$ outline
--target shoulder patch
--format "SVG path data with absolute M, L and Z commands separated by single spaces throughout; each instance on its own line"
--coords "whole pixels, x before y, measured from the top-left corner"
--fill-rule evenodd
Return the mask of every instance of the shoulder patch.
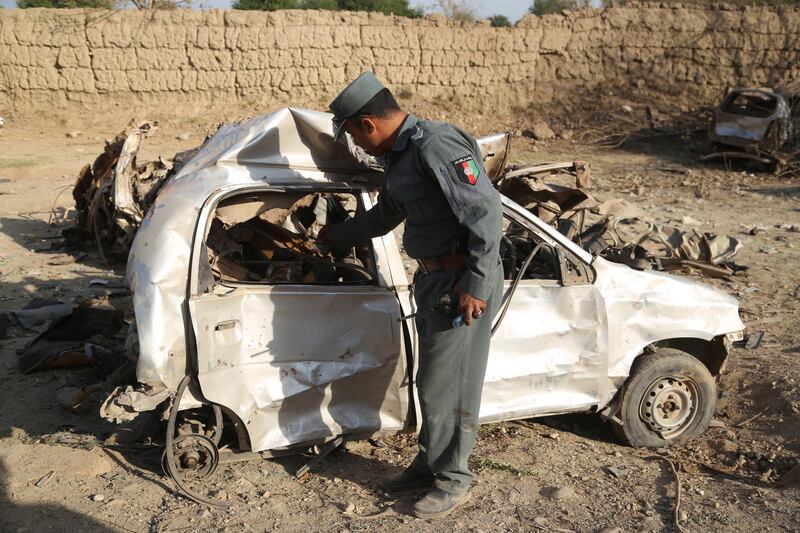
M 475 162 L 471 155 L 457 159 L 451 163 L 455 170 L 459 180 L 470 185 L 476 185 L 480 172 L 478 165 Z

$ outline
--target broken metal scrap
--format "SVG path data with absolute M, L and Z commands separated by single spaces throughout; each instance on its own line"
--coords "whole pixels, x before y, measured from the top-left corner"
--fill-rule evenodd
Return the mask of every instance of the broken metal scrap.
M 319 448 L 319 453 L 295 472 L 295 478 L 299 480 L 302 479 L 313 470 L 319 468 L 323 463 L 325 459 L 345 442 L 345 438 L 343 436 L 339 436 L 334 439 L 327 442 Z
M 757 330 L 752 334 L 747 337 L 744 348 L 747 350 L 752 350 L 758 348 L 762 341 L 765 333 L 763 330 Z
M 18 363 L 20 371 L 26 373 L 41 369 L 80 366 L 92 363 L 113 363 L 117 352 L 113 338 L 121 329 L 124 324 L 123 312 L 116 309 L 109 304 L 89 300 L 81 303 L 73 308 L 69 314 L 53 313 L 52 317 L 58 317 L 50 327 L 31 341 L 20 353 Z
M 101 416 L 108 421 L 119 423 L 133 420 L 141 411 L 149 411 L 170 398 L 173 394 L 170 390 L 165 388 L 159 391 L 148 389 L 135 390 L 131 385 L 116 387 L 103 403 L 100 410 Z
M 75 306 L 72 304 L 67 304 L 59 301 L 35 298 L 22 309 L 5 311 L 0 313 L 0 339 L 7 338 L 12 327 L 16 327 L 22 330 L 35 331 L 36 326 L 67 316 L 72 313 Z
M 65 230 L 64 235 L 68 242 L 79 248 L 85 248 L 88 243 L 95 243 L 104 259 L 125 262 L 131 243 L 142 218 L 154 201 L 159 189 L 177 172 L 181 162 L 187 160 L 187 153 L 177 153 L 172 162 L 160 158 L 142 165 L 137 165 L 136 157 L 145 138 L 156 130 L 157 122 L 143 122 L 135 127 L 129 127 L 107 143 L 103 151 L 91 165 L 87 165 L 79 172 L 73 192 L 77 214 L 76 226 Z
M 320 230 L 325 224 L 346 218 L 355 208 L 355 200 L 352 195 L 336 194 L 283 194 L 267 193 L 239 198 L 222 203 L 217 209 L 209 231 L 207 247 L 211 270 L 216 279 L 231 281 L 268 281 L 273 283 L 304 282 L 332 282 L 346 275 L 349 282 L 357 269 L 362 269 L 364 263 L 355 256 L 341 259 L 350 266 L 339 264 L 316 239 Z
M 682 228 L 676 225 L 660 224 L 648 218 L 641 210 L 621 199 L 614 199 L 601 203 L 583 190 L 583 183 L 589 183 L 589 165 L 584 162 L 565 162 L 508 169 L 498 182 L 500 192 L 526 208 L 541 219 L 557 228 L 560 232 L 595 255 L 639 269 L 652 269 L 668 271 L 692 269 L 711 277 L 728 277 L 741 267 L 730 263 L 741 248 L 741 243 L 732 237 Z M 564 173 L 574 177 L 576 185 L 571 187 L 543 182 L 543 176 Z
M 622 200 L 611 200 L 601 204 L 584 190 L 591 186 L 591 169 L 586 161 L 561 162 L 503 168 L 509 152 L 509 135 L 500 134 L 484 139 L 485 162 L 488 172 L 499 191 L 517 202 L 592 253 L 637 268 L 668 270 L 692 269 L 713 277 L 727 277 L 735 270 L 728 264 L 742 245 L 730 237 L 651 222 L 639 210 Z M 312 242 L 331 209 L 329 197 L 294 195 L 276 195 L 268 201 L 240 197 L 219 207 L 207 242 L 212 273 L 217 279 L 251 281 L 270 279 L 274 281 L 309 281 L 309 266 L 295 256 L 287 257 L 286 251 L 320 258 L 324 256 Z M 174 155 L 173 164 L 163 159 L 137 166 L 136 157 L 145 137 L 155 130 L 157 123 L 146 122 L 123 132 L 110 142 L 92 165 L 87 165 L 80 173 L 73 192 L 78 212 L 77 226 L 65 232 L 76 241 L 93 241 L 107 258 L 125 261 L 138 226 L 160 189 L 199 148 Z M 554 174 L 574 177 L 575 187 L 543 182 L 543 177 Z M 247 253 L 256 253 L 256 265 L 242 260 Z

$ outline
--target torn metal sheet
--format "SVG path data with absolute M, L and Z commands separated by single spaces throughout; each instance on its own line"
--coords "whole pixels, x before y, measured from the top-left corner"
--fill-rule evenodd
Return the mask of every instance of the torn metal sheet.
M 75 247 L 84 248 L 88 242 L 94 243 L 105 258 L 111 260 L 125 261 L 131 242 L 144 214 L 154 199 L 160 187 L 168 178 L 173 164 L 160 159 L 139 167 L 136 163 L 136 157 L 144 138 L 156 129 L 157 123 L 143 122 L 137 127 L 128 128 L 106 144 L 104 152 L 98 156 L 92 165 L 85 166 L 80 172 L 73 190 L 76 209 L 78 214 L 75 227 L 64 231 L 64 235 Z
M 18 310 L 10 310 L 5 313 L 13 318 L 19 326 L 25 329 L 31 329 L 38 325 L 42 324 L 65 317 L 71 314 L 75 306 L 74 304 L 58 303 L 40 306 L 26 306 L 26 308 Z
M 113 201 L 116 209 L 115 220 L 126 232 L 130 231 L 131 223 L 138 224 L 141 220 L 143 213 L 135 201 L 133 193 L 136 159 L 136 155 L 141 146 L 143 137 L 150 131 L 146 124 L 135 129 L 129 134 L 122 146 L 117 163 L 114 170 L 113 183 Z
M 726 267 L 741 249 L 741 244 L 736 238 L 665 224 L 658 224 L 649 219 L 640 209 L 621 199 L 613 199 L 600 203 L 580 188 L 545 183 L 540 176 L 553 171 L 570 169 L 578 184 L 582 180 L 575 171 L 579 163 L 557 163 L 507 171 L 499 186 L 500 192 L 521 205 L 540 219 L 552 225 L 571 240 L 596 255 L 640 269 L 672 270 L 690 268 L 713 277 L 728 277 L 735 269 Z
M 517 177 L 504 179 L 499 189 L 501 193 L 513 199 L 544 221 L 549 223 L 566 216 L 579 207 L 589 208 L 597 203 L 589 195 L 580 189 L 545 183 L 537 178 Z
M 749 335 L 746 341 L 744 348 L 747 350 L 751 350 L 756 349 L 760 345 L 765 333 L 763 330 L 759 330 L 750 335 Z
M 609 260 L 626 264 L 638 269 L 674 270 L 686 267 L 692 267 L 704 274 L 719 277 L 731 276 L 735 269 L 727 267 L 740 250 L 742 246 L 741 242 L 730 236 L 701 232 L 695 229 L 688 230 L 664 224 L 656 224 L 643 218 L 633 217 L 618 218 L 612 217 L 592 226 L 575 238 L 579 242 L 585 243 Z
M 21 330 L 34 331 L 38 332 L 35 327 L 66 316 L 72 313 L 75 305 L 71 304 L 66 304 L 60 301 L 35 297 L 22 309 L 14 310 L 0 311 L 0 339 L 5 339 L 9 337 L 15 329 Z
M 217 217 L 227 228 L 259 216 L 270 222 L 283 224 L 291 207 L 299 200 L 306 195 L 299 193 L 297 194 L 273 194 L 268 197 L 260 196 L 257 201 L 250 197 L 238 197 L 217 208 Z
M 510 151 L 511 140 L 512 136 L 510 132 L 481 137 L 477 141 L 483 156 L 483 163 L 485 171 L 492 181 L 495 181 L 502 177 Z
M 552 174 L 564 173 L 574 176 L 576 180 L 576 187 L 583 188 L 591 186 L 591 171 L 589 163 L 585 161 L 575 161 L 571 162 L 546 163 L 526 166 L 519 168 L 512 167 L 505 169 L 501 177 L 507 180 Z
M 106 420 L 117 423 L 121 423 L 133 420 L 141 412 L 150 411 L 171 397 L 173 392 L 168 389 L 156 390 L 135 390 L 129 385 L 124 387 L 116 387 L 103 403 L 100 409 L 100 415 Z

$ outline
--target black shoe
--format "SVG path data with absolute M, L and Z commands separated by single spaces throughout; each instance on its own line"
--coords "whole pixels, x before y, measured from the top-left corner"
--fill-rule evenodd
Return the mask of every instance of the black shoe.
M 470 492 L 468 491 L 461 494 L 455 494 L 449 493 L 435 487 L 413 505 L 411 511 L 413 515 L 420 518 L 436 518 L 445 516 L 469 501 L 470 497 Z
M 388 491 L 396 492 L 426 487 L 430 486 L 434 480 L 434 476 L 422 474 L 410 468 L 408 468 L 400 473 L 386 478 L 381 481 L 381 486 Z

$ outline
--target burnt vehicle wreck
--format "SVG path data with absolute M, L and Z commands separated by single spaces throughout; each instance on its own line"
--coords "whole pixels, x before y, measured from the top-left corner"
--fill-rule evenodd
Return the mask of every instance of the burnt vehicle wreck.
M 400 229 L 336 257 L 315 239 L 321 226 L 372 208 L 383 181 L 380 166 L 351 142 L 334 142 L 330 114 L 289 108 L 221 128 L 163 184 L 135 235 L 127 265 L 128 283 L 132 289 L 139 348 L 136 387 L 117 388 L 100 411 L 109 420 L 126 421 L 143 411 L 158 410 L 168 415 L 165 469 L 197 502 L 218 504 L 185 488 L 185 478 L 209 476 L 220 463 L 244 457 L 268 457 L 318 446 L 321 454 L 345 440 L 417 430 L 414 376 L 417 360 L 415 321 L 402 319 L 416 311 L 397 235 Z M 585 185 L 589 169 L 579 163 L 513 169 L 506 166 L 510 134 L 480 138 L 486 170 L 503 195 L 503 263 L 507 288 L 494 328 L 480 414 L 481 423 L 573 412 L 596 412 L 611 422 L 620 436 L 634 446 L 661 446 L 702 433 L 710 424 L 730 343 L 742 339 L 743 328 L 735 298 L 696 281 L 634 268 L 602 257 L 603 246 L 589 247 L 588 205 L 589 195 L 547 186 L 524 197 L 517 180 L 535 181 L 543 172 L 566 172 Z M 236 435 L 232 442 L 223 442 L 223 433 Z
M 712 122 L 708 134 L 712 147 L 711 153 L 703 157 L 703 160 L 743 160 L 759 164 L 771 170 L 779 171 L 797 154 L 793 153 L 800 147 L 800 93 L 789 89 L 777 89 L 760 87 L 746 88 L 738 87 L 729 91 L 714 112 Z

